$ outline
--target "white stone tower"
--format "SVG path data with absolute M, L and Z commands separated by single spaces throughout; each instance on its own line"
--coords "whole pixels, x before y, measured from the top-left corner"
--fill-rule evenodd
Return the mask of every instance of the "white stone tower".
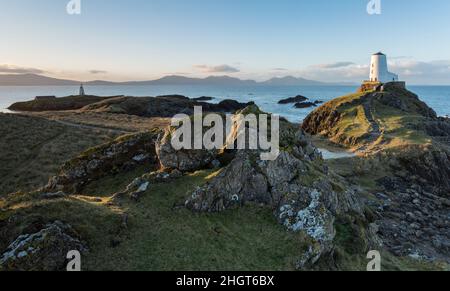
M 380 52 L 373 55 L 372 54 L 370 69 L 370 81 L 373 82 L 387 83 L 390 82 L 397 82 L 399 79 L 398 75 L 397 75 L 393 73 L 389 72 L 388 68 L 387 59 L 386 55 Z
M 80 85 L 79 96 L 85 96 L 85 91 L 83 85 L 83 84 Z

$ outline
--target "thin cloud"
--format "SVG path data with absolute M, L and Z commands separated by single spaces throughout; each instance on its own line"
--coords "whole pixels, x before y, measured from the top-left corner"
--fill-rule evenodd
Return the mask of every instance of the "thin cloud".
M 238 68 L 228 65 L 223 64 L 225 65 L 213 66 L 203 65 L 199 65 L 193 66 L 196 68 L 206 73 L 236 73 L 241 71 Z
M 450 68 L 450 60 L 436 60 L 428 62 L 417 61 L 412 59 L 406 59 L 404 60 L 394 60 L 389 63 L 390 70 L 400 75 L 400 78 L 409 81 L 416 83 L 431 84 L 449 84 Z
M 42 70 L 35 68 L 29 68 L 16 66 L 5 64 L 4 65 L 0 65 L 0 73 L 15 74 L 42 74 L 46 72 Z
M 97 74 L 106 74 L 109 72 L 102 70 L 90 70 L 89 73 L 92 74 L 96 75 Z
M 274 68 L 271 70 L 276 71 L 288 71 L 288 69 L 284 68 Z
M 333 69 L 345 67 L 348 67 L 355 64 L 352 62 L 336 62 L 334 63 L 327 64 L 323 64 L 315 65 L 319 68 L 326 69 Z

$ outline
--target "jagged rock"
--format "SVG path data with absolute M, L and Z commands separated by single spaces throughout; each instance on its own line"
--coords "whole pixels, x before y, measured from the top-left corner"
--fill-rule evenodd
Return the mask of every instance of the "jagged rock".
M 413 147 L 396 156 L 396 158 L 399 164 L 398 167 L 394 167 L 395 170 L 405 170 L 412 175 L 403 178 L 407 184 L 418 184 L 423 188 L 428 189 L 432 192 L 440 195 L 449 198 L 450 188 L 450 152 L 436 147 L 427 148 L 417 147 Z M 420 177 L 416 182 L 412 180 L 413 175 Z
M 203 97 L 193 98 L 192 99 L 192 100 L 197 101 L 210 101 L 214 100 L 214 97 L 202 96 Z
M 311 190 L 307 190 L 309 193 L 309 197 L 300 197 L 303 199 L 292 204 L 289 200 L 283 203 L 278 212 L 278 217 L 280 222 L 291 231 L 303 231 L 315 242 L 310 246 L 308 250 L 299 261 L 296 266 L 300 269 L 303 269 L 308 266 L 315 264 L 322 255 L 331 252 L 333 248 L 333 243 L 336 233 L 334 226 L 335 217 L 324 205 L 321 200 L 322 193 L 315 189 Z M 309 198 L 310 201 L 307 207 L 302 206 L 304 198 Z
M 298 95 L 298 96 L 281 100 L 277 103 L 280 104 L 285 104 L 296 103 L 303 102 L 308 100 L 308 98 L 300 95 Z
M 305 254 L 299 259 L 298 268 L 303 269 L 315 263 L 324 255 L 332 251 L 335 234 L 334 223 L 336 216 L 348 213 L 355 213 L 363 218 L 362 208 L 354 193 L 350 189 L 338 194 L 334 191 L 331 183 L 332 179 L 320 165 L 322 160 L 300 129 L 294 130 L 288 126 L 282 128 L 280 135 L 285 143 L 282 147 L 290 150 L 281 150 L 280 155 L 273 161 L 265 161 L 260 159 L 259 151 L 240 150 L 230 164 L 221 170 L 219 174 L 205 185 L 196 189 L 187 200 L 185 204 L 190 210 L 205 212 L 217 212 L 251 203 L 263 204 L 272 207 L 277 218 L 288 230 L 304 232 L 311 241 L 310 246 Z
M 150 167 L 156 168 L 157 164 L 155 159 L 156 155 L 155 145 L 159 132 L 155 131 L 153 132 L 146 132 L 124 136 L 119 138 L 112 142 L 89 150 L 83 153 L 78 157 L 68 162 L 61 168 L 60 173 L 56 176 L 51 178 L 48 184 L 43 190 L 47 192 L 60 191 L 70 194 L 78 192 L 87 184 L 104 176 L 130 170 L 140 165 L 146 164 Z
M 176 169 L 182 172 L 190 172 L 198 170 L 203 169 L 209 165 L 215 160 L 218 154 L 218 150 L 188 150 L 184 149 L 180 150 L 175 150 L 172 145 L 171 140 L 171 130 L 169 129 L 162 135 L 158 139 L 156 145 L 156 152 L 160 163 L 162 168 L 166 170 L 171 170 Z
M 82 253 L 87 252 L 87 247 L 81 241 L 71 226 L 58 221 L 47 225 L 41 230 L 33 234 L 27 234 L 19 236 L 7 249 L 0 257 L 0 267 L 5 270 L 22 271 L 60 271 L 65 269 L 66 258 L 68 251 L 76 250 Z

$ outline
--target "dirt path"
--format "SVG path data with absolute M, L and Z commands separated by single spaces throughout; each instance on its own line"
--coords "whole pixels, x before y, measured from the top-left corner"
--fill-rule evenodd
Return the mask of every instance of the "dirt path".
M 366 101 L 363 105 L 364 110 L 367 121 L 371 124 L 371 130 L 368 134 L 369 140 L 370 142 L 374 142 L 382 135 L 379 124 L 376 122 L 373 116 L 372 108 L 374 108 L 373 101 Z

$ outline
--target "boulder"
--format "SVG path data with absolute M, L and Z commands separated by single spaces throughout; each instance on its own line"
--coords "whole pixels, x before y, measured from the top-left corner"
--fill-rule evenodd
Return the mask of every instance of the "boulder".
M 160 135 L 156 144 L 156 153 L 162 169 L 167 170 L 174 170 L 176 169 L 182 172 L 190 172 L 206 168 L 208 166 L 215 160 L 218 154 L 218 150 L 188 150 L 184 149 L 178 150 L 174 149 L 171 142 L 171 134 L 172 130 L 168 129 L 165 133 Z
M 279 101 L 278 104 L 283 104 L 281 105 L 287 104 L 303 102 L 308 100 L 309 99 L 305 97 L 300 95 L 295 96 L 297 97 L 293 97 L 285 99 Z
M 21 235 L 14 241 L 0 257 L 0 269 L 11 271 L 61 271 L 66 269 L 66 257 L 69 251 L 75 250 L 84 253 L 88 250 L 85 244 L 81 242 L 78 236 L 71 226 L 56 220 L 54 223 L 48 224 L 42 229 L 36 233 Z

